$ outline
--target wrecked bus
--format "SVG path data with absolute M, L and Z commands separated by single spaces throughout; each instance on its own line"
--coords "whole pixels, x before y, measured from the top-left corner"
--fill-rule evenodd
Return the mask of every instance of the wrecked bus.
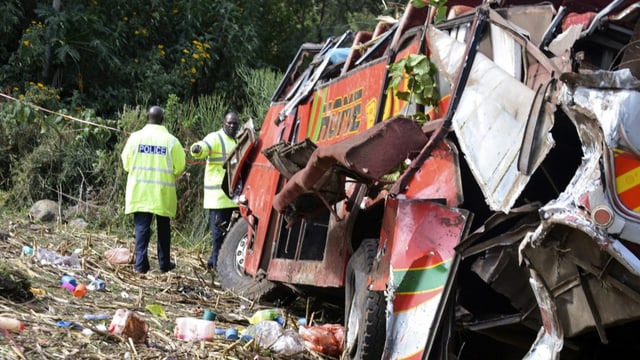
M 597 359 L 640 350 L 635 338 L 640 322 L 640 92 L 639 3 L 630 1 L 531 2 L 506 0 L 501 2 L 447 1 L 446 19 L 437 22 L 438 9 L 411 1 L 398 21 L 380 23 L 371 31 L 349 32 L 320 44 L 303 44 L 273 97 L 258 135 L 247 125 L 227 163 L 227 192 L 239 202 L 241 218 L 231 227 L 221 251 L 217 274 L 222 287 L 256 299 L 282 286 L 304 293 L 343 294 L 346 359 Z M 411 66 L 400 83 L 390 78 L 393 65 L 428 59 L 438 97 L 431 105 L 399 94 L 412 92 L 420 74 L 410 74 Z

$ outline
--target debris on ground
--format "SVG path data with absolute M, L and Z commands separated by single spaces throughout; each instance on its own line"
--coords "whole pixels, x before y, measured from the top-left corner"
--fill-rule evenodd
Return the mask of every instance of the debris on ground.
M 222 290 L 215 280 L 214 274 L 206 269 L 203 250 L 172 247 L 172 253 L 178 268 L 163 274 L 156 268 L 143 275 L 134 272 L 130 256 L 135 240 L 124 240 L 107 233 L 98 234 L 62 225 L 40 225 L 29 222 L 12 222 L 0 220 L 0 314 L 0 358 L 5 359 L 241 359 L 334 359 L 338 358 L 309 350 L 298 333 L 299 323 L 313 313 L 308 301 L 302 305 L 300 300 L 286 307 L 258 303 Z M 279 328 L 269 327 L 270 331 L 284 336 L 278 343 L 284 346 L 284 351 L 262 341 L 267 334 L 256 332 L 256 326 L 248 322 L 252 318 L 274 322 Z M 205 340 L 180 339 L 181 330 L 175 326 L 192 322 L 206 327 L 188 330 L 206 333 Z M 153 246 L 149 246 L 150 263 L 157 263 Z

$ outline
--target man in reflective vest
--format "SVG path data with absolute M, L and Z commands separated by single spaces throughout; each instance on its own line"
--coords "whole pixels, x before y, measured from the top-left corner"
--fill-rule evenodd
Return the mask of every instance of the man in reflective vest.
M 224 231 L 219 228 L 218 224 L 229 223 L 234 209 L 238 209 L 238 205 L 231 200 L 222 189 L 225 172 L 223 165 L 228 156 L 236 146 L 236 136 L 239 126 L 239 118 L 236 112 L 230 112 L 225 115 L 223 129 L 210 133 L 202 140 L 193 144 L 190 148 L 191 155 L 197 159 L 207 158 L 204 180 L 204 208 L 209 210 L 209 223 L 212 235 L 212 252 L 207 264 L 208 268 L 212 269 L 216 268 L 218 255 L 224 239 Z
M 139 273 L 146 273 L 150 268 L 147 252 L 151 233 L 151 223 L 154 215 L 156 219 L 157 231 L 157 253 L 160 271 L 164 273 L 175 268 L 175 263 L 170 260 L 170 247 L 171 237 L 170 218 L 175 217 L 177 208 L 176 180 L 183 172 L 185 168 L 185 152 L 179 140 L 168 132 L 162 124 L 164 117 L 163 109 L 158 106 L 152 106 L 148 114 L 148 123 L 142 129 L 131 134 L 126 143 L 122 152 L 121 157 L 124 169 L 128 174 L 126 192 L 125 214 L 133 213 L 135 228 L 136 245 L 135 270 Z

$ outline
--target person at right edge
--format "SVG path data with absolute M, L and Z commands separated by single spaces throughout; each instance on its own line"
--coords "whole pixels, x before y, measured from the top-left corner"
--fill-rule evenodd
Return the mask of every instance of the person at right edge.
M 239 127 L 239 118 L 237 113 L 229 112 L 225 115 L 222 129 L 210 133 L 203 139 L 191 145 L 190 150 L 192 156 L 196 159 L 206 158 L 206 165 L 204 179 L 204 198 L 203 205 L 205 209 L 209 209 L 209 224 L 212 236 L 212 250 L 211 255 L 207 262 L 208 269 L 216 270 L 218 255 L 223 242 L 225 234 L 218 224 L 228 223 L 231 219 L 234 210 L 238 208 L 237 204 L 230 199 L 222 189 L 225 173 L 223 165 L 229 155 L 236 146 L 236 137 Z

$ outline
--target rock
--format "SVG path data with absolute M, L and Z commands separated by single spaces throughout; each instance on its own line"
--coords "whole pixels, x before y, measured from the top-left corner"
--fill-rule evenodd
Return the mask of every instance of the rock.
M 89 224 L 82 218 L 74 218 L 68 221 L 68 225 L 73 228 L 79 229 L 83 229 L 87 228 Z
M 45 222 L 51 222 L 56 220 L 58 216 L 58 206 L 57 202 L 51 200 L 43 199 L 45 200 L 40 200 L 33 204 L 29 211 L 29 216 L 31 220 Z

